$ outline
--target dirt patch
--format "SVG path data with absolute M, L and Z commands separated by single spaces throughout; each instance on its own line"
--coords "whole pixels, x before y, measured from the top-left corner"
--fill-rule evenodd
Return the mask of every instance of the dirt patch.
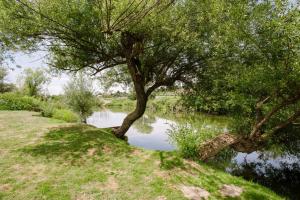
M 15 175 L 16 178 L 20 181 L 24 181 L 37 182 L 42 181 L 47 179 L 47 175 L 49 171 L 48 169 L 47 171 L 47 166 L 43 164 L 28 165 L 24 164 L 25 165 L 18 164 L 16 164 L 11 167 L 11 171 L 13 171 Z
M 168 199 L 164 196 L 160 196 L 155 199 L 156 200 L 166 200 Z
M 97 190 L 107 191 L 105 190 L 113 191 L 117 191 L 119 189 L 119 185 L 115 178 L 113 177 L 109 177 L 107 181 L 104 183 L 95 181 L 91 182 L 88 183 L 82 186 L 82 189 L 86 192 L 91 191 L 96 189 Z
M 239 197 L 243 191 L 244 190 L 240 187 L 233 185 L 227 185 L 225 183 L 219 191 L 220 192 L 222 196 L 227 197 Z
M 38 176 L 43 176 L 47 171 L 47 166 L 43 164 L 37 164 L 31 167 L 32 171 L 32 174 Z
M 113 177 L 109 177 L 108 180 L 105 185 L 105 188 L 109 190 L 115 191 L 119 189 L 119 185 L 115 178 Z
M 8 154 L 9 151 L 8 150 L 0 149 L 0 156 L 4 156 L 4 155 Z
M 97 151 L 97 149 L 95 148 L 91 148 L 87 150 L 87 155 L 91 157 L 95 155 Z
M 210 194 L 209 192 L 199 187 L 191 186 L 184 186 L 184 185 L 179 187 L 182 192 L 187 199 L 193 200 L 197 200 L 208 199 L 208 198 Z
M 6 192 L 12 190 L 12 186 L 9 184 L 0 184 L 0 191 L 2 192 Z
M 188 165 L 191 169 L 192 168 L 197 171 L 200 172 L 204 173 L 205 171 L 200 165 L 193 161 L 189 160 L 184 160 L 184 164 Z
M 139 149 L 135 149 L 130 153 L 134 156 L 137 156 L 144 159 L 145 160 L 149 159 L 151 156 L 150 154 L 146 153 Z
M 106 145 L 104 145 L 102 149 L 102 151 L 106 154 L 108 154 L 112 152 L 112 151 L 111 147 L 110 147 Z
M 170 174 L 168 172 L 159 170 L 156 170 L 152 173 L 156 176 L 164 179 L 168 179 L 170 176 Z
M 73 199 L 76 200 L 95 200 L 93 197 L 85 193 L 83 193 L 76 195 L 77 196 Z
M 140 156 L 144 153 L 142 151 L 138 149 L 134 149 L 131 153 L 131 154 L 136 156 Z

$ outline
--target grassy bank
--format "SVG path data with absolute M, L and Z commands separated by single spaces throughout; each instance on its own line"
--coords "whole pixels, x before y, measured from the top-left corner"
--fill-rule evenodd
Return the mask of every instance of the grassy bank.
M 210 192 L 210 199 L 223 199 L 219 191 L 223 184 L 232 184 L 242 187 L 244 191 L 239 199 L 282 199 L 271 191 L 261 186 L 230 175 L 207 166 L 180 159 L 175 153 L 168 153 L 142 150 L 128 146 L 125 141 L 117 140 L 108 129 L 97 129 L 86 125 L 70 124 L 57 120 L 40 117 L 36 112 L 18 111 L 0 111 L 0 199 L 6 200 L 43 199 L 67 200 L 72 199 L 76 200 L 99 199 L 142 199 L 146 200 L 179 199 L 186 199 L 179 188 L 183 186 L 198 186 Z

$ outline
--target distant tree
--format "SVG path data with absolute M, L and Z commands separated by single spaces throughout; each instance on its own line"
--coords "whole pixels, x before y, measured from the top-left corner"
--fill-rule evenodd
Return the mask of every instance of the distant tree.
M 33 70 L 34 69 L 28 68 L 26 69 L 25 69 L 19 78 L 21 83 L 22 91 L 23 89 L 24 93 L 30 96 L 37 96 L 41 95 L 42 88 L 45 84 L 49 82 L 50 80 L 45 71 L 46 70 L 41 69 L 41 68 Z
M 89 78 L 80 73 L 80 74 L 74 76 L 69 83 L 65 86 L 64 90 L 65 94 L 65 98 L 67 103 L 74 111 L 78 113 L 82 121 L 82 122 L 86 123 L 86 121 L 87 117 L 91 115 L 93 110 L 92 110 L 96 105 L 96 98 L 93 94 L 93 88 L 92 83 L 89 79 Z
M 6 83 L 5 80 L 6 76 L 8 75 L 8 71 L 7 68 L 3 67 L 0 67 L 0 93 L 9 92 L 14 90 L 15 89 L 15 85 L 10 83 Z

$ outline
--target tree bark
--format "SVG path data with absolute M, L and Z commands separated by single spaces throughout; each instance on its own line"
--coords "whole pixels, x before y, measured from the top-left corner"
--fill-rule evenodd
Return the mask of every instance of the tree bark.
M 138 50 L 134 48 L 135 44 L 141 43 L 142 39 L 138 36 L 127 32 L 122 32 L 122 44 L 127 65 L 131 78 L 133 82 L 137 100 L 135 110 L 126 116 L 121 126 L 115 129 L 114 130 L 115 135 L 120 138 L 124 138 L 125 134 L 133 123 L 143 115 L 146 109 L 147 102 L 148 100 L 148 96 L 145 91 L 145 82 L 143 74 L 141 70 L 141 63 L 138 56 L 139 56 L 141 50 L 139 48 Z
M 232 148 L 237 151 L 240 152 L 246 153 L 250 153 L 260 149 L 263 145 L 265 141 L 261 138 L 253 138 L 237 136 L 232 134 L 227 133 L 223 133 L 199 146 L 198 151 L 198 155 L 200 160 L 204 160 L 204 161 L 215 156 L 216 155 L 221 151 L 228 147 Z
M 208 141 L 203 144 L 202 143 L 198 149 L 199 155 L 199 159 L 202 160 L 206 160 L 209 158 L 213 157 L 219 153 L 222 150 L 237 142 L 238 142 L 238 137 L 234 135 L 226 133 L 222 134 Z
M 125 135 L 128 130 L 133 123 L 143 115 L 146 109 L 148 98 L 145 93 L 143 87 L 139 86 L 135 87 L 137 99 L 136 106 L 135 110 L 126 116 L 121 126 L 115 129 L 114 130 L 115 135 L 120 138 L 124 138 Z

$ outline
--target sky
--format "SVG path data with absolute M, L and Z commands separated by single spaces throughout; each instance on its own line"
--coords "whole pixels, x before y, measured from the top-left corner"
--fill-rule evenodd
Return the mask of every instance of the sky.
M 47 68 L 46 60 L 45 59 L 46 53 L 45 53 L 41 51 L 40 52 L 36 52 L 31 54 L 27 54 L 22 52 L 18 52 L 13 54 L 14 62 L 7 61 L 10 68 L 14 70 L 10 70 L 8 75 L 6 78 L 7 82 L 14 83 L 16 83 L 18 78 L 21 74 L 24 69 L 29 68 L 35 69 L 38 68 Z M 51 82 L 47 85 L 45 85 L 45 88 L 46 92 L 52 95 L 62 94 L 64 85 L 69 81 L 69 76 L 65 74 L 55 77 L 51 77 Z M 17 66 L 21 66 L 21 68 L 15 67 Z
M 40 68 L 48 68 L 48 66 L 46 62 L 47 61 L 45 57 L 47 52 L 41 51 L 40 51 L 30 54 L 22 52 L 13 53 L 12 55 L 14 62 L 12 62 L 8 60 L 6 60 L 6 62 L 12 70 L 10 70 L 8 75 L 6 78 L 7 82 L 16 84 L 19 76 L 20 76 L 24 69 L 29 68 L 35 69 Z M 63 73 L 60 75 L 55 76 L 57 77 L 51 76 L 51 82 L 47 85 L 45 85 L 43 89 L 46 94 L 55 95 L 63 94 L 63 89 L 70 79 L 70 76 L 65 73 Z M 100 85 L 99 81 L 93 81 L 93 91 L 96 93 L 103 92 L 103 90 Z M 122 87 L 120 86 L 114 86 L 108 91 L 113 93 L 119 91 L 124 91 Z M 20 65 L 20 68 L 16 67 Z

